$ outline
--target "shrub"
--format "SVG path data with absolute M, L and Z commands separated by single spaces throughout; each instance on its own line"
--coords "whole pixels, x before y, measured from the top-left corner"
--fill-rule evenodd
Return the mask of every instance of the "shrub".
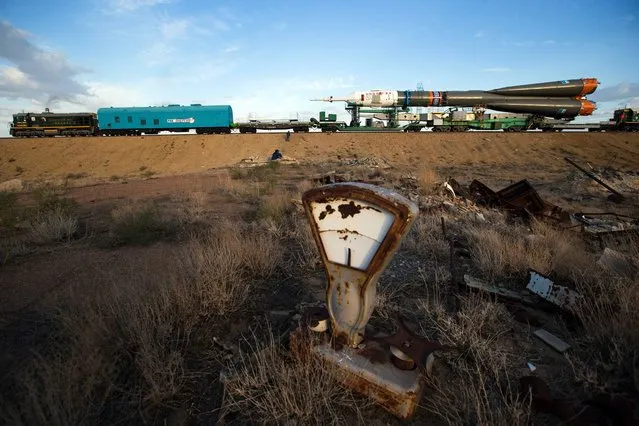
M 145 245 L 153 242 L 170 234 L 173 230 L 173 224 L 161 218 L 157 206 L 153 203 L 138 202 L 124 205 L 118 207 L 111 212 L 112 223 L 111 228 L 111 244 L 115 246 L 131 244 Z

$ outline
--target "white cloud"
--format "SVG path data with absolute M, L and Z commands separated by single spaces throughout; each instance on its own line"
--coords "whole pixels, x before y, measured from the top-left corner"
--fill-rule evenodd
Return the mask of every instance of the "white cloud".
M 639 83 L 623 82 L 616 85 L 597 89 L 589 98 L 597 102 L 620 101 L 626 101 L 635 98 L 639 98 Z
M 121 13 L 132 12 L 145 7 L 151 7 L 162 4 L 167 4 L 172 2 L 172 0 L 108 0 L 106 3 L 107 7 L 104 11 L 107 13 Z
M 156 66 L 162 64 L 168 63 L 171 58 L 171 54 L 175 49 L 167 41 L 159 40 L 152 44 L 149 48 L 143 49 L 140 53 L 140 57 L 145 61 L 147 66 Z
M 40 85 L 35 81 L 33 81 L 28 75 L 24 73 L 19 69 L 15 67 L 4 67 L 0 69 L 0 87 L 4 86 L 8 87 L 12 86 L 16 91 L 21 88 L 30 89 L 37 89 Z
M 485 31 L 483 30 L 479 30 L 474 34 L 474 38 L 481 38 L 485 37 Z
M 511 71 L 511 69 L 506 67 L 490 67 L 492 68 L 487 68 L 481 69 L 481 72 L 494 73 L 500 73 L 507 72 Z
M 631 22 L 635 20 L 635 16 L 631 14 L 627 14 L 622 18 L 624 22 Z
M 87 72 L 85 68 L 70 64 L 63 52 L 49 51 L 32 43 L 27 32 L 18 29 L 6 21 L 0 21 L 0 39 L 4 42 L 0 43 L 0 57 L 6 60 L 10 65 L 2 68 L 2 75 L 0 79 L 0 97 L 11 99 L 45 99 L 48 106 L 61 101 L 73 102 L 79 95 L 87 94 L 87 87 L 76 79 L 81 74 Z
M 126 86 L 101 82 L 87 82 L 88 90 L 88 94 L 79 98 L 78 101 L 87 111 L 95 112 L 98 108 L 112 106 L 137 106 L 150 104 L 150 100 L 144 96 L 141 90 L 137 87 L 130 87 Z M 73 109 L 77 111 L 77 106 Z
M 229 46 L 222 51 L 225 53 L 231 53 L 236 52 L 240 50 L 238 46 Z
M 543 44 L 548 45 L 555 45 L 557 41 L 550 39 L 543 41 Z
M 288 90 L 295 91 L 323 91 L 337 89 L 345 89 L 354 87 L 355 78 L 352 76 L 347 77 L 335 77 L 312 79 L 307 79 L 295 78 L 282 81 L 288 88 Z

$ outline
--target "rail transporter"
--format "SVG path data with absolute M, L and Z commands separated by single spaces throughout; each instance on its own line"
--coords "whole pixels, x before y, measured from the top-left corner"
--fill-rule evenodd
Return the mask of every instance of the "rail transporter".
M 586 78 L 506 87 L 485 91 L 407 91 L 377 90 L 365 92 L 356 92 L 345 98 L 327 98 L 318 100 L 328 102 L 344 101 L 351 116 L 351 124 L 337 121 L 336 114 L 320 114 L 320 120 L 301 121 L 295 120 L 234 122 L 231 105 L 210 105 L 192 104 L 187 106 L 173 105 L 154 107 L 99 108 L 97 114 L 89 112 L 54 114 L 47 109 L 44 113 L 14 113 L 9 133 L 15 137 L 98 136 L 120 136 L 194 131 L 199 134 L 231 133 L 235 128 L 241 133 L 255 133 L 259 130 L 292 130 L 296 132 L 308 132 L 312 127 L 325 131 L 420 131 L 427 126 L 434 131 L 492 130 L 519 131 L 538 129 L 549 131 L 580 129 L 595 131 L 639 131 L 639 111 L 628 108 L 616 110 L 612 119 L 606 122 L 586 124 L 569 123 L 577 116 L 590 116 L 597 106 L 585 97 L 595 91 L 599 83 L 595 78 Z M 397 125 L 400 109 L 405 121 L 409 107 L 453 107 L 449 114 L 424 121 L 419 116 L 403 127 Z M 390 125 L 385 127 L 371 125 L 360 126 L 360 113 L 371 112 L 384 113 Z M 485 109 L 515 113 L 514 117 L 486 118 Z M 469 118 L 454 108 L 472 107 L 475 117 Z M 361 107 L 376 108 L 362 111 Z

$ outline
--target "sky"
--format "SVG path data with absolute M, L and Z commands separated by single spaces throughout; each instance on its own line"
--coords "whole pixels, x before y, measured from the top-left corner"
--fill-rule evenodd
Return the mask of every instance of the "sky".
M 310 102 L 314 98 L 346 95 L 357 90 L 383 89 L 414 90 L 421 83 L 426 90 L 487 90 L 502 86 L 588 77 L 598 77 L 601 86 L 588 98 L 597 102 L 597 112 L 585 121 L 606 120 L 620 106 L 639 106 L 639 3 L 635 0 L 600 1 L 578 0 L 457 0 L 452 2 L 421 0 L 231 0 L 0 0 L 0 136 L 7 136 L 12 113 L 23 111 L 41 112 L 48 106 L 54 112 L 94 111 L 104 106 L 140 106 L 195 103 L 232 105 L 236 122 L 250 118 L 307 119 L 325 109 L 347 119 L 343 103 Z

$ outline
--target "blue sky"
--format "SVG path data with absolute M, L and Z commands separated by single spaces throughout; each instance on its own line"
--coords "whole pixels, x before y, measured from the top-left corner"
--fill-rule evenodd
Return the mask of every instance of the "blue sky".
M 596 119 L 605 119 L 617 105 L 639 104 L 639 3 L 635 0 L 619 0 L 611 4 L 599 1 L 485 0 L 427 1 L 247 0 L 225 1 L 183 0 L 29 0 L 0 0 L 0 120 L 6 124 L 12 113 L 21 110 L 38 111 L 49 105 L 53 111 L 93 110 L 103 106 L 159 105 L 170 103 L 232 104 L 237 121 L 252 117 L 286 118 L 315 116 L 322 109 L 344 114 L 342 104 L 312 103 L 308 99 L 377 88 L 414 89 L 420 81 L 426 90 L 492 89 L 501 86 L 596 76 L 602 84 L 590 98 L 599 101 Z M 0 125 L 0 135 L 7 135 L 6 126 Z

